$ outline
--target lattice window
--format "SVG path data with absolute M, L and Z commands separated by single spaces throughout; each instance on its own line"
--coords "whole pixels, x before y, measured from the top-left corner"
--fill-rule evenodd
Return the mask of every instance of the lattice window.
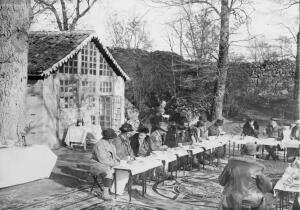
M 114 99 L 113 103 L 114 102 L 113 108 L 114 106 L 114 127 L 116 128 L 120 126 L 121 124 L 121 114 L 122 98 L 119 96 L 115 96 Z
M 62 101 L 62 107 L 66 108 L 70 108 L 74 107 L 75 103 L 75 95 L 76 81 L 70 80 L 60 80 L 60 97 Z
M 104 58 L 100 53 L 99 68 L 100 68 L 99 71 L 99 75 L 102 76 L 113 76 L 113 71 Z
M 89 54 L 89 49 L 88 51 L 89 46 L 87 44 L 81 51 L 81 74 L 83 74 L 87 75 L 88 74 L 88 70 Z
M 91 97 L 88 98 L 89 104 L 89 106 L 95 108 L 96 106 L 96 98 L 91 96 Z
M 94 44 L 90 43 L 89 46 L 90 46 L 89 51 L 90 49 L 89 63 L 90 75 L 96 75 L 97 67 L 97 52 L 98 50 Z
M 112 82 L 110 81 L 102 81 L 99 83 L 100 89 L 99 88 L 100 92 L 101 93 L 111 93 L 112 91 Z
M 68 62 L 64 64 L 62 68 L 61 67 L 59 71 L 60 73 L 69 74 L 77 74 L 78 72 L 78 61 L 77 56 L 76 54 L 73 58 L 69 59 L 69 61 Z
M 96 123 L 96 116 L 95 115 L 91 115 L 91 121 L 94 126 Z
M 100 124 L 102 128 L 102 129 L 111 128 L 112 122 L 111 109 L 112 111 L 112 102 L 110 97 L 106 96 L 102 96 L 100 97 L 99 98 L 99 112 L 100 110 L 99 117 Z

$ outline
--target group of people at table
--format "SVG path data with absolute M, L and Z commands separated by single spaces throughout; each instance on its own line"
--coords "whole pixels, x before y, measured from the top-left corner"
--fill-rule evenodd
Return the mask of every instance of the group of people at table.
M 102 138 L 95 145 L 92 152 L 92 157 L 91 172 L 96 175 L 102 178 L 104 186 L 102 196 L 103 200 L 111 200 L 109 192 L 113 182 L 114 167 L 118 165 L 123 161 L 131 161 L 138 157 L 144 157 L 148 156 L 154 151 L 164 151 L 169 148 L 187 144 L 195 144 L 205 141 L 209 141 L 209 136 L 218 136 L 224 133 L 222 130 L 223 120 L 219 119 L 210 125 L 204 116 L 200 116 L 198 121 L 195 125 L 189 126 L 187 122 L 179 123 L 170 123 L 170 118 L 168 124 L 163 117 L 163 113 L 159 108 L 156 114 L 150 121 L 152 125 L 150 133 L 149 128 L 141 124 L 135 133 L 131 124 L 125 123 L 121 126 L 119 135 L 112 129 L 106 129 L 102 131 Z M 220 185 L 224 186 L 223 195 L 222 199 L 220 203 L 223 209 L 242 209 L 246 207 L 249 209 L 265 209 L 268 204 L 265 198 L 265 194 L 272 193 L 274 187 L 271 182 L 264 174 L 265 166 L 255 160 L 258 154 L 258 146 L 254 143 L 249 142 L 244 145 L 241 152 L 242 156 L 230 158 L 219 178 Z M 276 119 L 272 118 L 269 123 L 264 132 L 269 138 L 274 138 L 278 140 L 283 140 L 283 128 L 279 126 Z M 259 124 L 253 119 L 248 119 L 243 127 L 242 136 L 259 137 Z M 295 126 L 291 130 L 291 139 L 300 139 L 300 121 L 297 121 Z M 267 146 L 264 148 L 268 151 L 267 160 L 271 157 L 275 160 L 278 158 L 275 153 L 276 149 L 282 149 L 278 146 Z M 219 160 L 225 153 L 221 146 L 215 150 L 214 156 Z M 202 160 L 194 158 L 193 164 L 205 164 L 208 158 L 208 153 L 207 156 L 202 156 Z M 289 152 L 298 157 L 299 149 Z
M 113 129 L 106 129 L 102 131 L 102 138 L 94 146 L 92 153 L 91 173 L 100 177 L 101 177 L 104 185 L 102 196 L 103 200 L 111 200 L 109 193 L 113 180 L 114 167 L 118 166 L 120 163 L 133 161 L 137 157 L 145 157 L 156 151 L 165 151 L 169 148 L 179 147 L 177 146 L 196 144 L 203 141 L 208 141 L 210 136 L 218 136 L 222 132 L 221 127 L 223 123 L 223 120 L 217 120 L 214 124 L 207 126 L 208 121 L 204 117 L 200 117 L 196 125 L 190 126 L 183 120 L 180 124 L 167 122 L 168 120 L 163 118 L 162 113 L 159 109 L 154 117 L 151 120 L 151 133 L 149 128 L 141 124 L 135 132 L 133 126 L 126 122 L 119 129 L 121 134 L 117 135 Z M 209 162 L 205 159 L 211 158 L 207 156 L 215 154 L 207 154 L 206 158 L 200 159 L 194 158 L 193 164 L 199 165 L 200 163 Z M 223 153 L 220 150 L 217 154 Z

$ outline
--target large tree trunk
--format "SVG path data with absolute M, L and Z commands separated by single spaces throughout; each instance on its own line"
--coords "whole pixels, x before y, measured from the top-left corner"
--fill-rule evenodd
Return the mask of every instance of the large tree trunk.
M 214 96 L 214 101 L 212 109 L 212 118 L 215 119 L 222 119 L 223 102 L 225 94 L 226 82 L 227 78 L 228 62 L 229 38 L 229 21 L 230 13 L 228 5 L 228 0 L 222 0 L 221 3 L 222 3 L 221 10 L 221 26 L 220 31 L 219 50 L 218 65 L 218 69 L 216 85 Z
M 294 98 L 296 102 L 296 114 L 295 118 L 298 119 L 300 119 L 300 90 L 299 92 L 300 86 L 300 24 L 299 22 L 299 27 L 297 37 L 297 49 L 296 62 L 295 79 L 294 94 Z M 300 3 L 299 5 L 299 16 L 300 14 Z
M 24 110 L 25 94 L 27 82 L 27 55 L 28 57 L 27 31 L 29 27 L 30 5 L 30 0 L 0 0 L 0 35 L 0 94 L 0 143 L 9 144 L 17 144 L 22 136 L 20 134 L 24 127 Z

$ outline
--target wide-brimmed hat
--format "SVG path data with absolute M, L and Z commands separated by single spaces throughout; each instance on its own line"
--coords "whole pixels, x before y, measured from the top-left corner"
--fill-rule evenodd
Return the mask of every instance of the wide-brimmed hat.
M 252 142 L 249 142 L 244 145 L 243 154 L 248 155 L 255 155 L 259 153 L 257 150 L 257 144 L 256 144 Z
M 140 125 L 137 131 L 140 133 L 143 133 L 148 134 L 149 133 L 149 129 L 145 126 L 144 125 Z
M 126 122 L 126 123 L 123 124 L 119 129 L 120 131 L 124 133 L 128 132 L 132 132 L 133 130 L 133 129 L 132 125 Z
M 160 122 L 158 126 L 158 130 L 159 129 L 166 132 L 168 131 L 168 124 L 164 122 Z
M 102 131 L 102 135 L 103 137 L 102 138 L 106 140 L 112 139 L 117 137 L 117 136 L 114 130 L 110 128 L 106 129 Z

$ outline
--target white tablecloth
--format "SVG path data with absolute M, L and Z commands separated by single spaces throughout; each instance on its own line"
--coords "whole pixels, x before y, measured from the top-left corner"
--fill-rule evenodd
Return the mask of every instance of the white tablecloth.
M 65 142 L 69 147 L 70 143 L 70 142 L 74 142 L 84 144 L 86 139 L 87 132 L 85 126 L 78 126 L 80 127 L 74 126 L 72 126 L 68 128 L 67 134 L 65 140 Z
M 35 145 L 26 147 L 4 148 L 0 148 L 0 188 L 11 186 L 49 177 L 55 165 L 57 158 L 57 156 L 52 152 L 48 146 L 42 145 Z
M 139 174 L 147 171 L 151 169 L 158 168 L 156 167 L 162 166 L 162 162 L 150 156 L 146 157 L 140 158 L 138 158 L 130 163 L 131 164 L 125 163 L 115 167 L 115 169 L 121 169 L 130 170 L 133 176 L 134 175 Z M 129 178 L 129 174 L 127 171 L 115 170 L 117 181 L 116 179 L 117 185 L 117 194 L 119 195 L 123 194 L 124 190 L 125 187 L 128 182 Z M 115 190 L 115 183 L 113 183 L 111 190 L 114 194 Z
M 288 171 L 292 170 L 296 170 L 290 167 L 288 167 L 285 171 L 285 173 L 283 175 L 276 184 L 274 188 L 276 190 L 284 191 L 289 192 L 300 192 L 300 186 L 299 184 L 293 185 L 287 183 L 290 183 L 286 180 L 290 178 L 292 178 L 288 175 Z M 300 174 L 300 171 L 298 168 L 299 172 Z

